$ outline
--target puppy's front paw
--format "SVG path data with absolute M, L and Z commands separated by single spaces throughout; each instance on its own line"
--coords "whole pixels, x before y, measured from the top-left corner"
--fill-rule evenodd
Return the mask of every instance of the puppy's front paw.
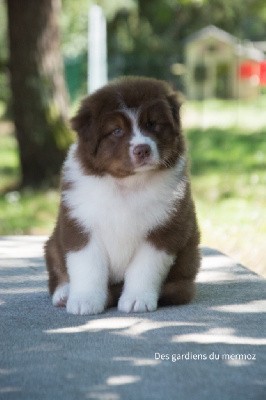
M 53 305 L 57 307 L 64 307 L 66 304 L 68 298 L 69 292 L 69 283 L 62 283 L 64 284 L 60 284 L 56 289 L 53 295 L 52 300 Z
M 90 295 L 85 295 L 73 294 L 75 295 L 70 295 L 66 305 L 67 312 L 72 314 L 81 315 L 91 315 L 100 313 L 104 311 L 105 305 L 105 298 L 94 297 Z
M 129 313 L 130 312 L 140 312 L 155 311 L 157 308 L 157 295 L 153 293 L 149 293 L 137 294 L 136 295 L 132 294 L 123 293 L 119 300 L 118 304 L 118 308 L 120 311 Z

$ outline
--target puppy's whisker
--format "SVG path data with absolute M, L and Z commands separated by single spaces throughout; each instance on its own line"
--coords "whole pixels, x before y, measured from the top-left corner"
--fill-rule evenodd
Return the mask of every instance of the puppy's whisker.
M 170 161 L 166 160 L 161 160 L 160 163 L 161 165 L 167 168 L 172 168 L 174 166 Z

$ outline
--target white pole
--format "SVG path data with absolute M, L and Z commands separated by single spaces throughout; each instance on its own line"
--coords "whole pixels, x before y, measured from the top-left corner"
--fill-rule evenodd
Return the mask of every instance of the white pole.
M 89 47 L 88 52 L 88 93 L 91 93 L 107 83 L 107 56 L 106 33 L 106 19 L 104 15 L 101 7 L 97 5 L 91 5 L 89 12 L 89 18 L 88 43 Z

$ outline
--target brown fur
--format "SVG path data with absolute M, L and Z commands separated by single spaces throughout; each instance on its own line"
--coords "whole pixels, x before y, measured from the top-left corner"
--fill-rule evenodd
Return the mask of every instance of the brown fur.
M 159 168 L 172 168 L 179 156 L 185 153 L 185 144 L 180 125 L 179 104 L 173 91 L 165 82 L 150 79 L 134 78 L 115 81 L 83 100 L 81 107 L 76 117 L 72 121 L 73 128 L 78 134 L 78 147 L 77 154 L 85 174 L 103 175 L 107 172 L 119 179 L 133 174 L 132 166 L 128 159 L 128 137 L 131 131 L 131 121 L 119 111 L 122 107 L 135 108 L 141 105 L 140 126 L 145 132 L 148 120 L 155 120 L 156 124 L 153 132 L 146 132 L 154 139 L 158 133 L 164 146 L 157 145 L 164 162 Z M 176 208 L 166 224 L 159 226 L 148 234 L 147 240 L 151 242 L 155 247 L 176 255 L 176 259 L 161 290 L 159 304 L 185 304 L 193 298 L 195 290 L 194 282 L 200 263 L 200 256 L 198 248 L 199 240 L 199 233 L 189 184 L 185 196 L 182 200 L 177 201 Z M 85 234 L 75 220 L 71 219 L 69 211 L 61 202 L 57 223 L 53 233 L 45 245 L 45 252 L 47 267 L 49 274 L 49 290 L 52 295 L 58 285 L 68 281 L 65 259 L 66 252 L 78 250 L 88 243 L 89 235 Z M 116 305 L 122 290 L 123 282 L 119 284 L 109 285 L 108 307 Z M 122 139 L 118 140 L 110 134 L 117 126 L 126 133 Z M 62 181 L 62 191 L 67 190 L 69 183 Z
M 162 156 L 170 167 L 184 150 L 184 142 L 182 134 L 175 138 L 177 142 L 173 144 L 173 131 L 180 130 L 179 105 L 176 95 L 165 82 L 146 78 L 144 83 L 142 78 L 126 78 L 111 83 L 83 100 L 77 116 L 72 119 L 72 126 L 79 136 L 78 156 L 81 161 L 85 173 L 103 175 L 107 172 L 119 178 L 132 174 L 132 167 L 128 159 L 128 136 L 131 130 L 131 121 L 118 110 L 124 106 L 131 108 L 137 108 L 141 103 L 140 127 L 145 131 L 146 121 L 155 119 L 157 123 L 157 133 L 147 132 L 153 139 L 159 132 L 164 143 Z M 117 126 L 121 127 L 126 133 L 123 138 L 119 140 L 108 134 Z M 143 82 L 146 87 L 143 91 Z
M 49 275 L 49 282 L 48 282 L 50 294 L 53 294 L 57 286 L 69 280 L 66 267 L 65 254 L 69 251 L 76 251 L 81 249 L 87 244 L 89 239 L 88 235 L 83 233 L 81 229 L 75 221 L 69 217 L 67 208 L 61 203 L 57 222 L 53 233 L 45 245 L 45 249 L 46 263 Z

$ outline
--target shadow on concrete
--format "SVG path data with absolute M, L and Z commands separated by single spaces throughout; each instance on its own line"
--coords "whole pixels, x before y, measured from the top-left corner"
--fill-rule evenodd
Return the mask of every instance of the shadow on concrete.
M 190 305 L 161 308 L 154 313 L 122 314 L 113 308 L 98 316 L 75 316 L 67 314 L 65 309 L 53 308 L 46 290 L 46 274 L 42 257 L 19 256 L 8 252 L 0 260 L 1 305 L 0 310 L 1 329 L 0 338 L 1 347 L 0 376 L 1 381 L 0 398 L 7 399 L 153 399 L 251 399 L 262 399 L 265 392 L 265 306 L 263 302 L 266 281 L 214 250 L 203 249 L 203 266 L 198 278 L 196 299 Z

